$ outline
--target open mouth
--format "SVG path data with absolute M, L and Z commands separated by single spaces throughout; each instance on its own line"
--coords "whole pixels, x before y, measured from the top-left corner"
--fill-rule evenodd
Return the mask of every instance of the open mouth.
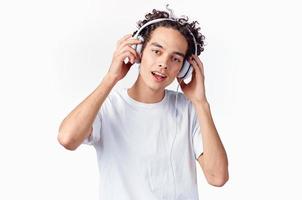
M 151 72 L 153 76 L 153 78 L 154 76 L 157 81 L 162 81 L 166 79 L 167 77 L 167 76 L 158 72 L 154 71 Z

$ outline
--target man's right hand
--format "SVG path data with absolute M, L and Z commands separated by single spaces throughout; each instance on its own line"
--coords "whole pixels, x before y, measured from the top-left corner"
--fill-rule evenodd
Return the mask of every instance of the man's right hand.
M 130 68 L 134 63 L 136 58 L 139 58 L 140 55 L 131 47 L 132 45 L 141 43 L 141 41 L 130 36 L 133 34 L 128 34 L 124 36 L 117 42 L 115 53 L 114 51 L 112 62 L 108 73 L 108 74 L 116 78 L 117 81 L 121 80 L 128 72 Z M 123 61 L 128 57 L 128 62 L 127 64 Z

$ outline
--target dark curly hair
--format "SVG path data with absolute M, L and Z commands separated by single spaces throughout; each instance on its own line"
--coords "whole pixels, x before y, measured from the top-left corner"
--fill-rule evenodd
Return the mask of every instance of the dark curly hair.
M 203 35 L 199 32 L 200 28 L 196 25 L 200 24 L 196 21 L 194 21 L 190 23 L 188 22 L 188 18 L 187 16 L 183 16 L 179 18 L 175 18 L 165 11 L 161 11 L 154 9 L 153 8 L 152 13 L 150 13 L 146 14 L 144 20 L 139 20 L 137 23 L 138 29 L 148 22 L 155 19 L 162 18 L 172 18 L 177 21 L 165 21 L 161 21 L 150 25 L 144 28 L 140 33 L 144 38 L 144 43 L 142 47 L 142 53 L 151 36 L 152 32 L 158 27 L 167 27 L 172 28 L 179 31 L 186 39 L 188 43 L 188 49 L 186 53 L 185 58 L 186 59 L 194 53 L 194 48 L 195 48 L 193 39 L 189 31 L 188 32 L 188 28 L 194 36 L 196 40 L 197 46 L 197 55 L 200 55 L 201 52 L 204 51 L 204 44 L 205 36 Z M 136 34 L 138 30 L 137 30 L 133 33 L 132 37 Z

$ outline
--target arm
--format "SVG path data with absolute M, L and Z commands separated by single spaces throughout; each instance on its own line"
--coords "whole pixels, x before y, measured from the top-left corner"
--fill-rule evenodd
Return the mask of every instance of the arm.
M 202 124 L 201 129 L 202 136 L 203 142 L 203 154 L 197 159 L 205 175 L 208 182 L 209 183 L 214 186 L 223 186 L 227 181 L 229 177 L 228 172 L 228 161 L 226 153 L 217 131 L 211 115 L 210 107 L 208 102 L 192 102 L 197 113 L 199 123 Z
M 92 130 L 92 124 L 102 104 L 110 92 L 113 87 L 117 82 L 115 78 L 108 73 L 103 79 L 99 86 L 84 100 L 63 120 L 59 128 L 59 133 L 57 138 L 60 144 L 64 146 L 67 150 L 75 150 L 83 141 L 87 137 L 91 134 Z
M 190 99 L 197 113 L 199 124 L 202 125 L 201 129 L 203 144 L 203 153 L 198 159 L 199 165 L 200 163 L 202 169 L 209 184 L 216 186 L 221 186 L 225 184 L 229 177 L 228 172 L 228 162 L 226 153 L 218 134 L 214 123 L 211 114 L 210 107 L 207 100 L 205 93 L 204 76 L 204 71 L 203 64 L 197 55 L 192 55 L 189 61 L 192 65 L 194 69 L 191 81 L 187 84 L 178 79 L 178 81 L 187 98 Z
M 130 68 L 133 64 L 135 59 L 139 56 L 136 52 L 131 46 L 132 45 L 140 43 L 142 41 L 132 38 L 130 38 L 131 34 L 128 34 L 121 38 L 117 43 L 117 47 L 114 53 L 111 65 L 108 72 L 98 87 L 65 118 L 62 122 L 59 128 L 59 133 L 57 137 L 59 143 L 69 150 L 75 150 L 84 140 L 87 137 L 91 134 L 92 130 L 92 125 L 100 108 L 113 87 L 120 80 L 127 74 Z M 130 62 L 124 64 L 124 60 L 128 57 Z

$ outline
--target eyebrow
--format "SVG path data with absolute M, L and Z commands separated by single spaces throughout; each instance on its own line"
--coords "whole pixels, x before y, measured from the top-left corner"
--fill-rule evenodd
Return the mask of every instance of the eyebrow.
M 156 42 L 151 43 L 150 45 L 158 47 L 164 49 L 162 45 L 161 45 Z M 184 59 L 185 57 L 185 55 L 184 54 L 180 52 L 175 51 L 171 53 L 176 54 L 183 57 Z

